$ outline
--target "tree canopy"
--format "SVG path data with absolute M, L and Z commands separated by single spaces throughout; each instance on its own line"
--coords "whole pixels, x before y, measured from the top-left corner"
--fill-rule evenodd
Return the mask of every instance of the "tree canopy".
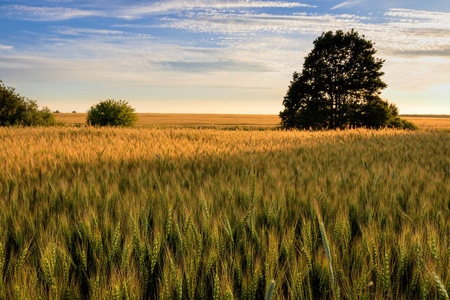
M 15 125 L 30 126 L 43 126 L 56 125 L 57 123 L 49 108 L 45 107 L 40 110 L 36 101 L 24 97 L 17 93 L 14 88 L 5 86 L 3 82 L 0 79 L 0 126 L 11 126 Z
M 108 126 L 133 126 L 137 120 L 137 116 L 134 109 L 125 100 L 120 100 L 108 99 L 101 102 L 91 107 L 88 113 L 87 119 L 87 123 L 91 125 Z
M 353 30 L 345 33 L 339 30 L 334 33 L 330 31 L 324 33 L 315 40 L 313 49 L 306 58 L 301 73 L 294 72 L 292 80 L 283 102 L 285 109 L 280 113 L 281 123 L 284 128 L 311 128 L 315 129 L 330 128 L 328 129 L 364 126 L 374 128 L 389 126 L 414 128 L 414 124 L 399 119 L 397 107 L 380 98 L 381 90 L 388 86 L 380 78 L 384 74 L 381 70 L 384 60 L 374 57 L 376 52 L 371 41 L 367 40 L 357 32 Z

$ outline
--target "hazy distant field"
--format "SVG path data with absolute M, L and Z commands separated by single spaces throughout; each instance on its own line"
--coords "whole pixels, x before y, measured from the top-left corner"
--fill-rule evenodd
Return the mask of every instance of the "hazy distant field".
M 450 130 L 450 117 L 412 117 L 408 116 L 406 117 L 402 117 L 412 122 L 417 125 L 420 129 L 443 129 Z
M 137 126 L 193 126 L 216 127 L 240 127 L 267 128 L 279 126 L 280 120 L 277 115 L 267 115 L 211 114 L 160 114 L 142 113 L 138 115 Z M 415 117 L 407 116 L 405 119 L 412 121 L 422 129 L 450 129 L 450 118 L 441 116 L 431 117 Z M 55 115 L 58 121 L 62 121 L 69 125 L 82 124 L 86 124 L 86 113 L 60 113 Z
M 137 126 L 181 126 L 232 127 L 275 127 L 280 123 L 278 115 L 254 115 L 232 114 L 167 114 L 145 113 L 140 113 L 138 116 Z M 60 113 L 55 115 L 57 120 L 67 123 L 68 125 L 81 124 L 85 124 L 87 113 Z
M 448 299 L 450 284 L 450 131 L 357 130 L 324 132 L 228 130 L 180 128 L 121 128 L 57 127 L 53 128 L 0 128 L 0 275 L 0 299 L 263 299 L 271 281 L 275 282 L 275 299 Z M 317 213 L 321 213 L 328 244 L 324 240 Z M 327 259 L 326 248 L 330 252 L 333 275 Z

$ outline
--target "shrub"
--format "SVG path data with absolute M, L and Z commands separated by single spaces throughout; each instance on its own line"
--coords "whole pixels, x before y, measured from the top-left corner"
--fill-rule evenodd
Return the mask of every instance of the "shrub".
M 359 126 L 364 126 L 368 128 L 372 128 L 376 129 L 383 128 L 392 128 L 414 130 L 419 129 L 416 125 L 404 119 L 401 119 L 398 115 L 399 111 L 398 107 L 394 104 L 377 97 L 363 106 L 360 111 L 352 116 L 352 124 Z
M 405 119 L 403 119 L 399 117 L 393 117 L 395 118 L 391 118 L 388 123 L 388 127 L 395 128 L 413 130 L 417 130 L 418 128 L 415 124 Z
M 88 113 L 87 119 L 87 123 L 91 125 L 108 126 L 133 126 L 137 120 L 137 116 L 134 109 L 125 100 L 120 100 L 108 99 L 97 104 L 91 107 Z
M 5 86 L 3 82 L 0 79 L 0 126 L 11 126 L 15 125 L 32 126 L 45 126 L 58 125 L 49 108 L 45 107 L 40 110 L 39 109 L 36 101 L 24 97 L 17 93 L 14 88 Z

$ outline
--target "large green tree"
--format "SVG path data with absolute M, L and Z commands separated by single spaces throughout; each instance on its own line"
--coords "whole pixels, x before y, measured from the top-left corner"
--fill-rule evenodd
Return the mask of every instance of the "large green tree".
M 58 125 L 51 111 L 46 107 L 39 110 L 37 102 L 22 96 L 12 87 L 5 86 L 3 82 L 0 79 L 0 126 L 11 126 L 15 125 L 30 126 L 43 126 Z
M 381 90 L 388 86 L 380 78 L 384 74 L 381 70 L 384 60 L 374 57 L 376 52 L 371 41 L 367 40 L 357 32 L 353 30 L 345 33 L 339 30 L 334 33 L 331 31 L 324 33 L 314 41 L 314 48 L 305 59 L 302 72 L 300 73 L 295 72 L 287 93 L 283 102 L 285 109 L 280 113 L 281 123 L 284 128 L 312 128 L 316 129 L 325 128 L 344 128 L 350 126 L 356 126 L 379 127 L 395 125 L 394 119 L 397 118 L 398 110 L 394 105 L 386 102 L 379 97 Z

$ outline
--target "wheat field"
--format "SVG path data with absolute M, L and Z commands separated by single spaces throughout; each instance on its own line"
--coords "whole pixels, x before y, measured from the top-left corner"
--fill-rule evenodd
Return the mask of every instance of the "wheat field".
M 175 114 L 153 113 L 138 113 L 138 119 L 137 126 L 142 127 L 156 126 L 159 127 L 176 127 L 231 128 L 241 128 L 262 129 L 275 128 L 279 127 L 280 119 L 277 115 L 260 115 L 238 114 Z M 441 129 L 450 130 L 450 118 L 447 116 L 419 116 L 410 115 L 402 117 L 414 123 L 422 129 Z M 76 125 L 85 125 L 87 113 L 55 113 L 56 120 L 71 126 Z
M 272 290 L 274 299 L 447 299 L 450 286 L 450 132 L 446 130 L 422 130 L 413 132 L 392 130 L 303 131 L 198 129 L 173 127 L 161 128 L 121 128 L 57 127 L 53 128 L 0 128 L 0 275 L 0 299 L 263 299 Z
M 238 114 L 178 114 L 156 113 L 138 113 L 138 121 L 136 126 L 141 127 L 148 127 L 152 126 L 163 127 L 193 127 L 197 128 L 201 127 L 212 128 L 273 128 L 278 126 L 280 122 L 278 115 L 260 115 Z M 55 116 L 57 120 L 68 125 L 85 125 L 86 121 L 87 113 L 56 113 Z

